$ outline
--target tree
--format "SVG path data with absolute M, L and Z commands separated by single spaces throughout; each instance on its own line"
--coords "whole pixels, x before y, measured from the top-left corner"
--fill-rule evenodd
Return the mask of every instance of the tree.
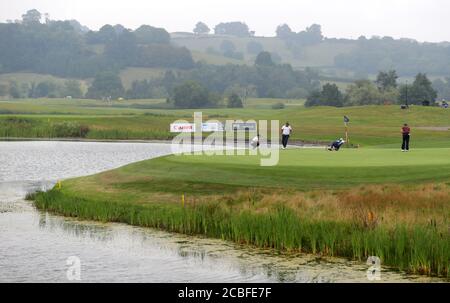
M 175 87 L 173 97 L 174 106 L 178 108 L 200 108 L 211 107 L 215 106 L 214 101 L 210 95 L 207 89 L 205 88 L 197 82 L 193 81 L 187 81 L 180 85 Z
M 75 21 L 55 21 L 51 20 L 47 23 L 30 25 L 18 23 L 10 24 L 0 23 L 0 45 L 8 45 L 8 47 L 0 47 L 0 72 L 7 73 L 25 71 L 59 76 L 65 78 L 93 78 L 99 71 L 116 70 L 131 66 L 144 67 L 155 67 L 189 69 L 194 67 L 195 63 L 188 49 L 169 44 L 170 35 L 164 30 L 148 26 L 144 26 L 133 32 L 120 25 L 113 26 L 105 25 L 98 31 L 90 31 L 84 34 L 80 24 Z M 26 20 L 33 20 L 33 17 L 26 16 Z M 99 44 L 94 47 L 86 44 Z
M 255 41 L 250 41 L 247 45 L 247 52 L 254 55 L 258 54 L 263 51 L 263 46 L 259 43 Z
M 321 99 L 322 95 L 320 90 L 314 90 L 309 94 L 305 103 L 305 107 L 320 106 L 322 102 Z
M 90 86 L 86 95 L 89 98 L 97 99 L 110 97 L 115 98 L 122 97 L 124 94 L 124 89 L 120 77 L 116 74 L 112 72 L 100 72 L 95 78 L 91 86 Z
M 342 107 L 344 98 L 342 94 L 336 84 L 327 83 L 323 86 L 322 91 L 313 91 L 307 99 L 305 105 L 306 107 L 317 106 L 327 106 Z
M 120 24 L 117 24 L 113 26 L 113 28 L 117 36 L 121 35 L 124 31 L 128 31 L 124 26 Z
M 248 26 L 244 23 L 240 22 L 230 22 L 226 23 L 221 23 L 215 26 L 214 30 L 216 35 L 230 35 L 240 37 L 247 37 L 251 36 Z
M 204 23 L 202 22 L 198 22 L 193 30 L 194 33 L 199 35 L 202 34 L 208 34 L 210 32 L 210 28 Z
M 387 72 L 380 72 L 378 73 L 376 81 L 375 81 L 377 85 L 380 90 L 385 91 L 389 89 L 393 89 L 397 88 L 397 81 L 398 77 L 396 72 L 395 70 L 391 70 Z
M 33 91 L 32 97 L 35 98 L 49 97 L 50 95 L 56 91 L 56 84 L 52 82 L 48 81 L 43 81 L 45 82 L 40 82 L 35 88 Z
M 275 65 L 273 61 L 272 60 L 271 54 L 268 52 L 264 51 L 259 53 L 255 60 L 255 65 L 258 66 L 273 66 Z
M 292 38 L 293 34 L 294 36 L 295 34 L 287 24 L 282 24 L 284 25 L 279 25 L 276 30 L 276 36 L 279 38 L 283 39 L 287 39 Z
M 275 52 L 271 52 L 270 54 L 271 54 L 272 61 L 276 64 L 281 64 L 282 62 L 282 58 L 279 54 Z
M 9 95 L 13 98 L 20 98 L 22 97 L 22 93 L 17 82 L 15 81 L 10 81 L 9 86 Z
M 314 44 L 318 43 L 322 41 L 324 37 L 323 38 L 322 32 L 321 25 L 317 24 L 313 24 L 309 27 L 307 27 L 305 32 L 304 32 L 309 44 Z
M 132 66 L 136 61 L 138 50 L 136 35 L 128 30 L 125 30 L 119 34 L 116 34 L 116 38 L 112 41 L 106 44 L 105 51 L 105 55 L 122 67 L 128 66 Z
M 79 22 L 76 20 L 68 20 L 69 23 L 78 34 L 84 34 L 90 31 L 88 27 L 83 25 Z M 52 22 L 49 18 L 49 16 L 50 15 L 46 14 L 45 15 L 46 24 L 50 24 Z
M 398 75 L 407 76 L 415 74 L 424 71 L 435 74 L 449 74 L 450 66 L 441 62 L 448 62 L 449 51 L 449 47 L 439 44 L 426 43 L 422 44 L 410 39 L 404 39 L 394 40 L 387 38 L 382 39 L 373 37 L 370 39 L 358 41 L 356 47 L 350 52 L 345 54 L 341 54 L 335 57 L 335 66 L 341 68 L 355 71 L 364 72 L 368 74 L 378 73 L 379 70 L 395 69 Z
M 164 67 L 168 68 L 189 69 L 193 68 L 195 65 L 195 63 L 190 52 L 187 48 L 183 47 L 175 47 L 169 44 L 153 44 L 145 46 L 139 47 L 138 46 L 136 58 L 129 58 L 135 60 L 132 62 L 132 66 L 145 67 Z
M 448 77 L 444 79 L 439 79 L 439 78 L 434 80 L 432 84 L 433 88 L 437 91 L 439 99 L 441 99 L 450 100 L 450 77 Z
M 425 74 L 419 72 L 416 76 L 412 86 L 408 86 L 404 85 L 400 87 L 400 92 L 399 101 L 402 103 L 414 104 L 418 105 L 427 104 L 433 104 L 437 97 L 437 93 L 432 86 L 431 82 Z
M 8 85 L 4 84 L 5 83 L 0 83 L 0 96 L 7 96 L 9 93 L 9 89 Z
M 141 44 L 146 44 L 159 43 L 166 44 L 170 43 L 170 35 L 165 29 L 153 27 L 148 25 L 143 25 L 134 31 L 134 33 L 137 39 L 137 42 Z
M 255 85 L 242 85 L 239 83 L 235 83 L 225 89 L 224 91 L 224 95 L 226 95 L 231 96 L 229 95 L 235 94 L 244 102 L 248 97 L 252 97 L 256 98 L 257 94 Z
M 113 26 L 112 26 L 108 24 L 103 26 L 102 26 L 98 32 L 98 42 L 101 43 L 108 43 L 114 41 L 114 40 L 116 37 L 116 32 Z
M 147 80 L 139 81 L 137 80 L 132 82 L 132 88 L 128 90 L 126 94 L 127 98 L 132 99 L 145 99 L 152 98 L 152 84 Z
M 381 104 L 383 103 L 383 95 L 371 81 L 367 80 L 360 80 L 348 86 L 346 93 L 346 100 L 345 105 L 350 106 L 360 105 Z
M 41 17 L 42 19 L 42 15 L 38 10 L 34 9 L 31 9 L 33 10 L 29 10 L 24 14 L 22 16 L 22 20 L 23 24 L 27 25 L 30 24 L 35 24 L 40 23 Z
M 236 51 L 236 48 L 234 44 L 229 40 L 224 40 L 221 42 L 220 49 L 224 54 L 229 52 L 233 52 L 232 53 Z
M 223 40 L 220 46 L 222 53 L 225 57 L 241 60 L 243 59 L 243 54 L 240 52 L 236 52 L 236 48 L 234 44 L 229 40 Z
M 228 99 L 228 102 L 227 107 L 230 108 L 243 108 L 243 103 L 240 97 L 236 94 L 232 94 Z
M 302 45 L 313 45 L 321 42 L 324 38 L 322 34 L 321 27 L 321 26 L 317 24 L 314 24 L 309 27 L 308 26 L 305 30 L 298 33 L 294 36 L 292 37 L 293 41 L 292 42 Z
M 82 98 L 83 96 L 83 92 L 81 88 L 80 82 L 75 80 L 69 80 L 64 83 L 63 95 L 66 96 L 70 96 L 74 98 Z
M 336 84 L 332 84 L 326 83 L 323 87 L 321 95 L 322 103 L 323 101 L 324 105 L 340 107 L 343 106 L 343 96 Z

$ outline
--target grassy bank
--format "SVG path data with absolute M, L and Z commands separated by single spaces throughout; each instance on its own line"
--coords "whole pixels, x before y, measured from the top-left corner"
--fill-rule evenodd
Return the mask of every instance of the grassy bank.
M 450 241 L 450 162 L 448 149 L 428 149 L 406 154 L 387 149 L 367 149 L 363 150 L 346 150 L 341 153 L 330 153 L 320 150 L 294 150 L 283 152 L 278 167 L 259 167 L 258 157 L 240 156 L 170 156 L 137 163 L 96 175 L 63 181 L 62 188 L 33 196 L 37 208 L 64 215 L 108 222 L 120 222 L 140 226 L 154 227 L 182 233 L 203 235 L 268 248 L 312 253 L 324 256 L 340 256 L 364 261 L 370 255 L 380 256 L 383 265 L 415 273 L 449 277 Z

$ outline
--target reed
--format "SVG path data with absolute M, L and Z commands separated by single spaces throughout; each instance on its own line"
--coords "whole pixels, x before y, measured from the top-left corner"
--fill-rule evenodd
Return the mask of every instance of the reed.
M 72 121 L 53 122 L 29 118 L 12 117 L 5 119 L 0 119 L 0 137 L 5 138 L 86 138 L 90 130 L 89 127 L 78 122 Z
M 158 228 L 170 231 L 193 235 L 201 235 L 233 241 L 239 243 L 280 250 L 318 254 L 322 256 L 339 256 L 363 261 L 370 256 L 379 256 L 383 265 L 413 273 L 449 277 L 450 237 L 448 233 L 443 232 L 432 225 L 418 225 L 412 226 L 404 224 L 368 226 L 351 221 L 318 220 L 299 216 L 295 210 L 285 205 L 275 204 L 266 211 L 258 213 L 248 209 L 232 207 L 224 203 L 214 202 L 184 205 L 149 203 L 145 204 L 116 202 L 98 199 L 81 198 L 55 189 L 37 193 L 33 196 L 37 208 L 62 215 L 105 222 L 120 222 L 138 226 Z

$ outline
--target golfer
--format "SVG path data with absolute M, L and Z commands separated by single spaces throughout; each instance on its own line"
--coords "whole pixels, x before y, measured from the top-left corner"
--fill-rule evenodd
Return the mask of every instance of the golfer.
M 260 135 L 259 134 L 251 140 L 250 144 L 253 148 L 254 149 L 258 147 L 259 147 L 260 144 L 259 139 Z
M 401 130 L 402 134 L 402 139 L 403 137 L 402 144 L 402 152 L 408 152 L 409 150 L 410 134 L 411 130 L 409 126 L 405 123 Z
M 345 145 L 345 140 L 342 138 L 341 138 L 337 140 L 332 143 L 328 148 L 329 151 L 339 151 L 339 150 L 344 143 Z
M 290 136 L 292 132 L 292 128 L 288 122 L 286 122 L 286 124 L 281 128 L 282 140 L 282 149 L 286 149 L 288 142 Z

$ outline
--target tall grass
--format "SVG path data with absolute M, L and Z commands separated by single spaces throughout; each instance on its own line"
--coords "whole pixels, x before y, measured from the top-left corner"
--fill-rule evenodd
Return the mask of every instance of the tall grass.
M 127 127 L 113 126 L 106 128 L 97 128 L 94 126 L 90 126 L 84 122 L 70 120 L 66 121 L 51 121 L 47 119 L 26 118 L 15 116 L 0 119 L 0 138 L 77 138 L 122 140 L 133 139 L 150 139 L 163 140 L 172 139 L 174 135 L 170 133 L 166 130 L 162 130 L 157 128 L 143 129 L 130 129 Z M 156 118 L 162 115 L 155 115 Z
M 110 202 L 101 200 L 89 200 L 71 196 L 54 189 L 47 192 L 34 194 L 36 208 L 63 215 L 106 222 L 120 222 L 138 226 L 158 228 L 181 233 L 203 235 L 261 247 L 289 251 L 297 251 L 318 254 L 325 256 L 338 256 L 361 260 L 373 255 L 380 257 L 384 265 L 413 273 L 449 277 L 450 235 L 438 230 L 431 225 L 419 225 L 412 227 L 400 223 L 391 227 L 381 226 L 369 227 L 351 222 L 342 222 L 301 218 L 289 207 L 278 205 L 263 213 L 257 213 L 246 210 L 227 207 L 222 203 L 213 202 L 185 206 L 170 204 L 143 204 Z
M 92 129 L 89 133 L 87 137 L 91 139 L 120 140 L 135 140 L 139 139 L 166 140 L 173 138 L 173 134 L 171 134 L 166 131 L 154 130 L 142 131 L 138 131 L 123 129 Z
M 52 122 L 27 118 L 15 117 L 11 117 L 4 119 L 0 119 L 0 137 L 7 138 L 85 138 L 88 134 L 90 130 L 88 126 L 72 121 Z

